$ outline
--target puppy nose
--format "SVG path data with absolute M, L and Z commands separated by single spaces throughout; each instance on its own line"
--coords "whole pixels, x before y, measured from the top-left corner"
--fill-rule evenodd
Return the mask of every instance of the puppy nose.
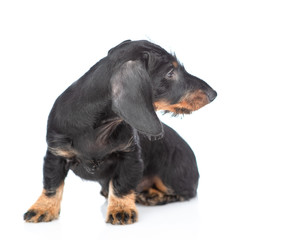
M 217 96 L 217 92 L 215 90 L 211 89 L 209 89 L 206 93 L 208 97 L 210 102 L 212 102 Z

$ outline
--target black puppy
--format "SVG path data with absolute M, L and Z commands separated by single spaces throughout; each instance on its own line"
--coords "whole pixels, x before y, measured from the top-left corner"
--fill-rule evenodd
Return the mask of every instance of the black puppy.
M 199 175 L 194 154 L 185 141 L 173 130 L 159 121 L 155 111 L 162 110 L 178 114 L 188 114 L 200 108 L 214 100 L 217 94 L 208 84 L 186 72 L 183 66 L 178 62 L 176 58 L 157 45 L 147 41 L 125 41 L 109 51 L 108 55 L 91 68 L 86 74 L 68 88 L 56 101 L 49 116 L 47 130 L 47 141 L 48 147 L 44 161 L 44 188 L 42 194 L 36 202 L 24 215 L 24 219 L 28 222 L 45 222 L 57 219 L 59 215 L 65 177 L 70 169 L 77 175 L 84 179 L 98 181 L 102 187 L 101 194 L 108 198 L 108 209 L 106 221 L 113 224 L 129 224 L 137 221 L 137 212 L 135 202 L 147 205 L 157 205 L 177 201 L 188 200 L 196 195 Z

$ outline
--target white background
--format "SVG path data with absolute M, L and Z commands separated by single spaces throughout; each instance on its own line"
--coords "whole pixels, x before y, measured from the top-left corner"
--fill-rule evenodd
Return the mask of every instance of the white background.
M 0 239 L 68 239 L 72 237 L 86 239 L 164 239 L 168 237 L 182 239 L 288 239 L 288 210 L 287 135 L 288 25 L 288 8 L 283 1 L 222 1 L 169 1 L 125 1 L 11 1 L 0 2 L 0 77 L 1 83 L 0 105 L 1 113 L 0 136 L 1 156 Z M 175 53 L 188 71 L 206 81 L 219 93 L 214 102 L 189 116 L 182 118 L 160 117 L 177 131 L 190 144 L 196 155 L 201 176 L 198 198 L 188 202 L 156 207 L 139 207 L 139 223 L 127 226 L 114 226 L 104 223 L 107 203 L 99 194 L 100 188 L 97 183 L 83 181 L 70 172 L 66 180 L 60 220 L 51 223 L 31 224 L 23 223 L 23 214 L 42 192 L 42 165 L 46 147 L 45 138 L 47 117 L 54 101 L 71 83 L 79 78 L 95 63 L 107 54 L 109 49 L 126 39 L 148 39 Z

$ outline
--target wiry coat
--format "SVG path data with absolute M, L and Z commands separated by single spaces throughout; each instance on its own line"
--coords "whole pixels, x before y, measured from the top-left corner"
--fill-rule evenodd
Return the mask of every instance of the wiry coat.
M 117 224 L 134 223 L 137 219 L 137 212 L 134 201 L 147 205 L 164 204 L 170 202 L 190 199 L 196 195 L 199 176 L 195 157 L 191 149 L 183 139 L 172 129 L 159 121 L 155 111 L 160 110 L 171 112 L 175 114 L 188 114 L 213 101 L 217 94 L 207 83 L 187 73 L 175 57 L 160 47 L 147 41 L 125 41 L 109 51 L 108 56 L 99 61 L 82 77 L 61 94 L 55 102 L 48 119 L 47 134 L 47 141 L 48 147 L 44 164 L 44 188 L 43 193 L 49 200 L 57 195 L 59 188 L 63 183 L 69 169 L 82 178 L 99 182 L 102 187 L 101 194 L 109 198 L 107 222 Z M 52 220 L 59 217 L 52 214 L 46 209 L 35 209 L 35 203 L 23 217 L 28 221 L 35 222 Z M 118 205 L 123 206 L 119 210 Z

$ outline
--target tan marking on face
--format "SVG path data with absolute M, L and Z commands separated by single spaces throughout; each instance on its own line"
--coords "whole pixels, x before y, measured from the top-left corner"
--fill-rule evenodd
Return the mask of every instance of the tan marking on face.
M 138 217 L 138 212 L 136 208 L 136 203 L 135 205 L 136 197 L 134 191 L 122 197 L 119 197 L 115 195 L 113 186 L 112 181 L 111 181 L 109 185 L 108 206 L 106 221 L 107 222 L 114 224 L 130 224 L 136 222 Z M 122 219 L 117 219 L 120 217 Z M 126 220 L 124 219 L 127 218 Z
M 160 100 L 160 101 L 154 103 L 155 109 L 156 110 L 165 110 L 170 112 L 188 114 L 199 109 L 209 103 L 209 101 L 207 95 L 201 90 L 194 91 L 196 92 L 186 94 L 179 102 L 175 104 L 171 104 L 164 100 Z
M 173 61 L 172 64 L 175 68 L 178 68 L 178 62 L 177 61 Z
M 63 194 L 64 183 L 62 183 L 56 190 L 56 194 L 50 197 L 51 196 L 46 196 L 47 190 L 43 189 L 41 196 L 38 199 L 30 208 L 27 212 L 34 212 L 35 214 L 36 215 L 31 218 L 26 220 L 26 222 L 31 222 L 36 223 L 40 221 L 39 218 L 41 218 L 41 222 L 48 222 L 58 218 L 59 217 L 60 209 L 61 202 Z

